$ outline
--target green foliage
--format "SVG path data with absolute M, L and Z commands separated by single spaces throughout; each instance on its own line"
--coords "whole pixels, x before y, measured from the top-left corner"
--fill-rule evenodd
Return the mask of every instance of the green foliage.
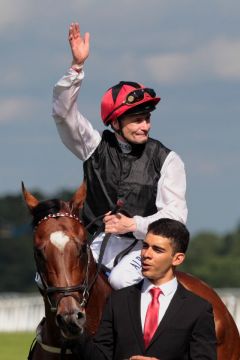
M 6 195 L 0 199 L 0 224 L 8 223 L 21 224 L 27 220 L 28 216 L 27 210 L 25 204 L 24 204 L 22 196 L 20 195 L 12 196 L 14 195 Z
M 0 291 L 3 292 L 14 291 L 12 292 L 31 291 L 37 290 L 34 283 L 35 271 L 35 266 L 33 258 L 32 243 L 31 235 L 21 237 L 17 237 L 6 239 L 0 239 L 0 273 L 3 275 L 0 284 Z
M 35 336 L 35 334 L 30 332 L 24 332 L 26 333 L 19 332 L 15 332 L 17 333 L 0 333 L 0 345 L 1 353 L 0 358 L 6 360 L 14 360 L 12 359 L 21 360 L 26 360 L 27 358 L 30 346 Z
M 239 227 L 234 231 L 224 236 L 220 236 L 213 233 L 200 233 L 191 240 L 185 261 L 180 270 L 188 272 L 207 282 L 211 287 L 240 287 L 240 229 Z

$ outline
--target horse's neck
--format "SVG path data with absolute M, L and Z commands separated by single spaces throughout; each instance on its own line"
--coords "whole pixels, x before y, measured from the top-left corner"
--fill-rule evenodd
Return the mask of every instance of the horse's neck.
M 86 327 L 88 334 L 94 335 L 97 329 L 102 316 L 102 311 L 108 297 L 112 290 L 112 289 L 104 275 L 100 273 L 97 277 L 95 282 L 92 287 L 86 309 L 87 316 Z M 93 277 L 97 269 L 94 261 L 91 266 L 91 277 Z

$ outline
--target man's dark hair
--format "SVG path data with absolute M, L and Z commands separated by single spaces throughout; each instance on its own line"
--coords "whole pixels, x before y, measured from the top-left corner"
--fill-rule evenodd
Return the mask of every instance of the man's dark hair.
M 174 253 L 180 252 L 185 253 L 188 247 L 189 240 L 190 236 L 189 232 L 185 225 L 180 222 L 179 221 L 167 218 L 162 218 L 148 225 L 148 233 L 152 233 L 151 234 L 160 236 L 165 237 L 171 240 Z

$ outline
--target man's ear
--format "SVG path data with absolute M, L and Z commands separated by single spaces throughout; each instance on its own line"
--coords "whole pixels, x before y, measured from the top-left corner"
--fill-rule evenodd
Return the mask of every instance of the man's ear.
M 111 124 L 111 125 L 114 131 L 115 130 L 119 130 L 120 129 L 119 124 L 119 123 L 118 119 L 114 119 L 114 120 Z
M 185 254 L 183 253 L 177 252 L 179 253 L 174 254 L 172 264 L 174 266 L 178 266 L 182 264 L 184 262 L 185 258 Z

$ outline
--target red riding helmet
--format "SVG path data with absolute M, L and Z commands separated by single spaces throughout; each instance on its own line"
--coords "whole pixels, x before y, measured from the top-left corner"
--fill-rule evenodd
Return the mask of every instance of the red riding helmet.
M 133 82 L 129 82 L 121 81 L 116 85 L 108 89 L 102 98 L 101 105 L 101 116 L 104 124 L 108 125 L 118 118 L 125 114 L 136 114 L 153 111 L 155 109 L 155 105 L 160 101 L 160 97 L 156 97 L 156 94 L 154 90 L 150 88 L 147 88 L 141 84 Z

